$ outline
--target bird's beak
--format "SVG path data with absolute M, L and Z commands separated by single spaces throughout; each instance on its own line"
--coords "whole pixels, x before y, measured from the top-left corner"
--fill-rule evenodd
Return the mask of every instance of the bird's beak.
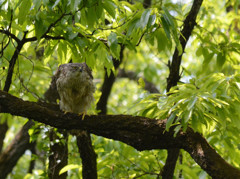
M 80 67 L 79 71 L 80 70 L 81 73 L 83 71 L 83 67 Z

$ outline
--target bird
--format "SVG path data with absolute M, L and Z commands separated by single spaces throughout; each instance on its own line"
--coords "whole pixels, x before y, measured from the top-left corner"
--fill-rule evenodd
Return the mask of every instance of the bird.
M 90 107 L 92 102 L 94 101 L 94 97 L 93 95 L 95 91 L 95 87 L 93 82 L 93 78 L 91 69 L 88 67 L 86 63 L 69 63 L 67 64 L 63 64 L 59 66 L 52 80 L 55 83 L 60 100 L 59 103 L 60 109 L 66 113 L 70 112 L 79 114 L 83 114 L 82 120 L 84 117 L 87 111 Z

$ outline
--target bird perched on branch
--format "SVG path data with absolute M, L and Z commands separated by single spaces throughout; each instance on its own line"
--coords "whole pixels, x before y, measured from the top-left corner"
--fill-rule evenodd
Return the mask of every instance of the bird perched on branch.
M 95 87 L 93 83 L 93 77 L 90 69 L 87 65 L 86 63 L 67 63 L 69 64 L 64 64 L 60 65 L 56 73 L 53 78 L 52 83 L 54 83 L 55 81 L 56 86 L 60 99 L 60 109 L 64 111 L 65 112 L 71 112 L 81 114 L 83 114 L 83 119 L 87 110 L 90 106 L 91 104 L 94 100 L 93 94 L 95 90 Z

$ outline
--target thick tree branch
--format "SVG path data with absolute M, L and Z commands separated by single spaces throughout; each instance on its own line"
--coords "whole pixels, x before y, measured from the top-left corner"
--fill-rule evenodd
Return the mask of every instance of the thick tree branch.
M 35 123 L 32 121 L 28 121 L 22 128 L 18 133 L 15 138 L 8 147 L 4 150 L 0 156 L 0 178 L 6 178 L 8 174 L 12 171 L 13 168 L 16 164 L 18 160 L 24 153 L 26 149 L 30 148 L 32 144 L 30 143 L 29 142 L 29 136 L 28 131 L 32 126 Z
M 5 121 L 1 124 L 0 125 L 0 154 L 1 154 L 3 146 L 3 142 L 7 131 L 8 129 L 7 121 Z
M 25 101 L 0 90 L 0 112 L 30 118 L 35 120 L 57 128 L 68 129 L 77 129 L 86 130 L 97 135 L 121 141 L 132 146 L 138 150 L 165 149 L 181 148 L 187 151 L 192 157 L 208 174 L 214 178 L 240 178 L 240 171 L 230 165 L 219 155 L 215 151 L 199 133 L 196 133 L 189 127 L 186 132 L 179 132 L 176 137 L 173 137 L 173 131 L 167 132 L 165 130 L 166 120 L 160 120 L 150 119 L 138 116 L 122 115 L 99 115 L 85 116 L 85 120 L 81 120 L 81 116 L 72 113 L 66 114 L 59 111 L 54 111 L 49 108 L 46 108 L 34 102 Z
M 86 131 L 82 131 L 81 130 L 80 135 L 77 136 L 77 144 L 80 156 L 82 160 L 82 176 L 84 179 L 88 179 L 88 178 L 92 179 L 96 179 L 98 178 L 97 175 L 97 156 L 92 145 L 91 138 L 90 134 Z
M 59 175 L 60 170 L 65 166 L 68 164 L 68 144 L 67 146 L 68 140 L 68 133 L 65 131 L 59 130 L 58 132 L 59 132 L 63 135 L 59 136 L 58 137 L 57 132 L 51 129 L 49 136 L 51 142 L 50 147 L 51 154 L 49 157 L 49 164 L 48 177 L 51 179 L 56 179 L 54 178 L 61 179 L 66 179 L 67 177 L 67 172 L 63 173 L 64 174 Z M 61 142 L 56 142 L 54 141 L 58 140 Z M 65 142 L 63 143 L 60 141 L 64 140 Z
M 172 179 L 174 175 L 174 171 L 176 166 L 176 164 L 178 157 L 180 149 L 178 148 L 174 148 L 176 149 L 168 149 L 168 154 L 167 159 L 162 172 L 162 178 L 165 179 Z

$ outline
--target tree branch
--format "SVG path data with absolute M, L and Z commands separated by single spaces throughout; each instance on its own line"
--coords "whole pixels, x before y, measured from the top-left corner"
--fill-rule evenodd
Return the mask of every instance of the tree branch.
M 102 94 L 97 104 L 97 110 L 101 111 L 100 112 L 99 114 L 107 114 L 107 102 L 112 89 L 114 83 L 116 78 L 112 70 L 109 76 L 108 76 L 107 72 L 105 72 L 104 81 L 101 90 Z M 114 66 L 115 70 L 117 70 L 120 65 L 122 61 L 123 56 L 123 52 L 125 47 L 124 45 L 121 46 L 120 55 L 120 60 L 114 59 L 113 58 Z
M 216 152 L 199 133 L 196 133 L 189 127 L 186 132 L 179 132 L 176 137 L 173 137 L 174 131 L 170 129 L 169 133 L 165 131 L 166 120 L 156 120 L 138 116 L 122 115 L 97 115 L 85 116 L 85 120 L 81 120 L 81 116 L 71 113 L 65 114 L 59 111 L 54 111 L 49 108 L 45 108 L 44 106 L 34 102 L 25 101 L 0 90 L 0 112 L 30 118 L 35 120 L 57 128 L 68 129 L 77 129 L 86 130 L 97 135 L 98 135 L 112 139 L 121 141 L 141 151 L 143 150 L 160 149 L 166 149 L 181 148 L 187 151 L 191 156 L 208 174 L 214 178 L 240 178 L 240 170 L 237 169 L 230 165 L 219 155 Z
M 5 136 L 8 129 L 7 121 L 5 121 L 1 124 L 0 125 L 0 154 L 2 151 L 3 145 Z
M 12 57 L 10 61 L 7 75 L 4 87 L 4 91 L 8 92 L 9 91 L 12 80 L 12 77 L 14 69 L 15 64 L 17 60 L 19 54 L 24 44 L 25 43 L 20 43 L 16 46 L 18 47 L 16 48 Z
M 91 137 L 89 133 L 86 131 L 82 131 L 81 130 L 80 135 L 77 136 L 77 144 L 80 156 L 82 160 L 82 178 L 86 179 L 90 178 L 91 179 L 95 179 L 99 178 L 97 176 L 97 155 L 94 150 L 94 148 L 92 145 Z
M 13 39 L 19 44 L 21 42 L 20 39 L 13 34 L 8 30 L 0 29 L 0 33 L 1 33 L 5 34 Z
M 0 178 L 6 178 L 8 174 L 12 171 L 13 168 L 16 164 L 18 160 L 24 153 L 26 149 L 31 148 L 29 147 L 33 144 L 29 143 L 29 136 L 28 131 L 32 126 L 35 123 L 32 121 L 28 121 L 22 128 L 18 133 L 14 139 L 8 147 L 4 150 L 0 156 Z
M 174 171 L 176 166 L 176 164 L 178 157 L 180 149 L 178 148 L 174 148 L 176 149 L 168 149 L 167 152 L 168 150 L 168 155 L 163 169 L 161 175 L 162 173 L 162 178 L 165 179 L 172 179 L 174 175 Z
M 58 130 L 58 132 L 62 134 L 61 136 L 57 135 L 57 132 L 52 129 L 51 130 L 49 136 L 51 142 L 50 147 L 51 154 L 49 157 L 48 176 L 51 179 L 56 179 L 54 178 L 61 179 L 66 179 L 67 177 L 67 172 L 63 173 L 64 174 L 59 175 L 60 170 L 65 166 L 68 164 L 68 134 L 67 132 L 62 130 Z M 54 141 L 58 140 L 61 142 L 56 142 Z M 64 143 L 60 141 L 64 140 Z
M 131 80 L 137 81 L 137 83 L 140 78 L 135 72 L 131 71 L 126 71 L 123 69 L 119 69 L 118 73 L 118 77 L 123 78 L 127 78 Z M 145 84 L 144 89 L 150 92 L 151 93 L 160 93 L 159 91 L 154 84 L 150 82 L 144 78 L 143 79 Z
M 196 23 L 196 18 L 201 6 L 203 0 L 194 0 L 193 4 L 190 11 L 188 15 L 184 21 L 183 28 L 180 34 L 179 40 L 182 47 L 183 52 L 184 52 L 187 42 L 189 38 Z M 177 48 L 176 47 L 172 58 L 172 62 L 169 66 L 170 73 L 167 79 L 167 91 L 168 91 L 172 88 L 170 87 L 176 86 L 181 77 L 181 75 L 179 74 L 182 57 L 182 53 L 180 56 Z M 179 154 L 179 149 L 174 149 L 176 150 L 168 150 L 168 156 L 166 162 L 166 164 L 163 169 L 163 179 L 165 179 L 172 178 L 168 176 L 173 176 L 174 171 L 178 157 L 175 153 Z M 172 170 L 168 168 L 173 168 Z
M 182 47 L 183 52 L 184 52 L 187 42 L 191 34 L 193 29 L 196 24 L 196 18 L 201 6 L 203 0 L 194 0 L 192 7 L 188 15 L 184 21 L 183 28 L 180 34 L 182 34 L 181 35 L 179 39 Z M 167 79 L 167 91 L 169 91 L 171 87 L 176 86 L 180 78 L 180 74 L 179 74 L 182 57 L 183 54 L 180 54 L 180 56 L 176 47 L 172 58 L 172 62 L 169 67 L 170 73 Z

